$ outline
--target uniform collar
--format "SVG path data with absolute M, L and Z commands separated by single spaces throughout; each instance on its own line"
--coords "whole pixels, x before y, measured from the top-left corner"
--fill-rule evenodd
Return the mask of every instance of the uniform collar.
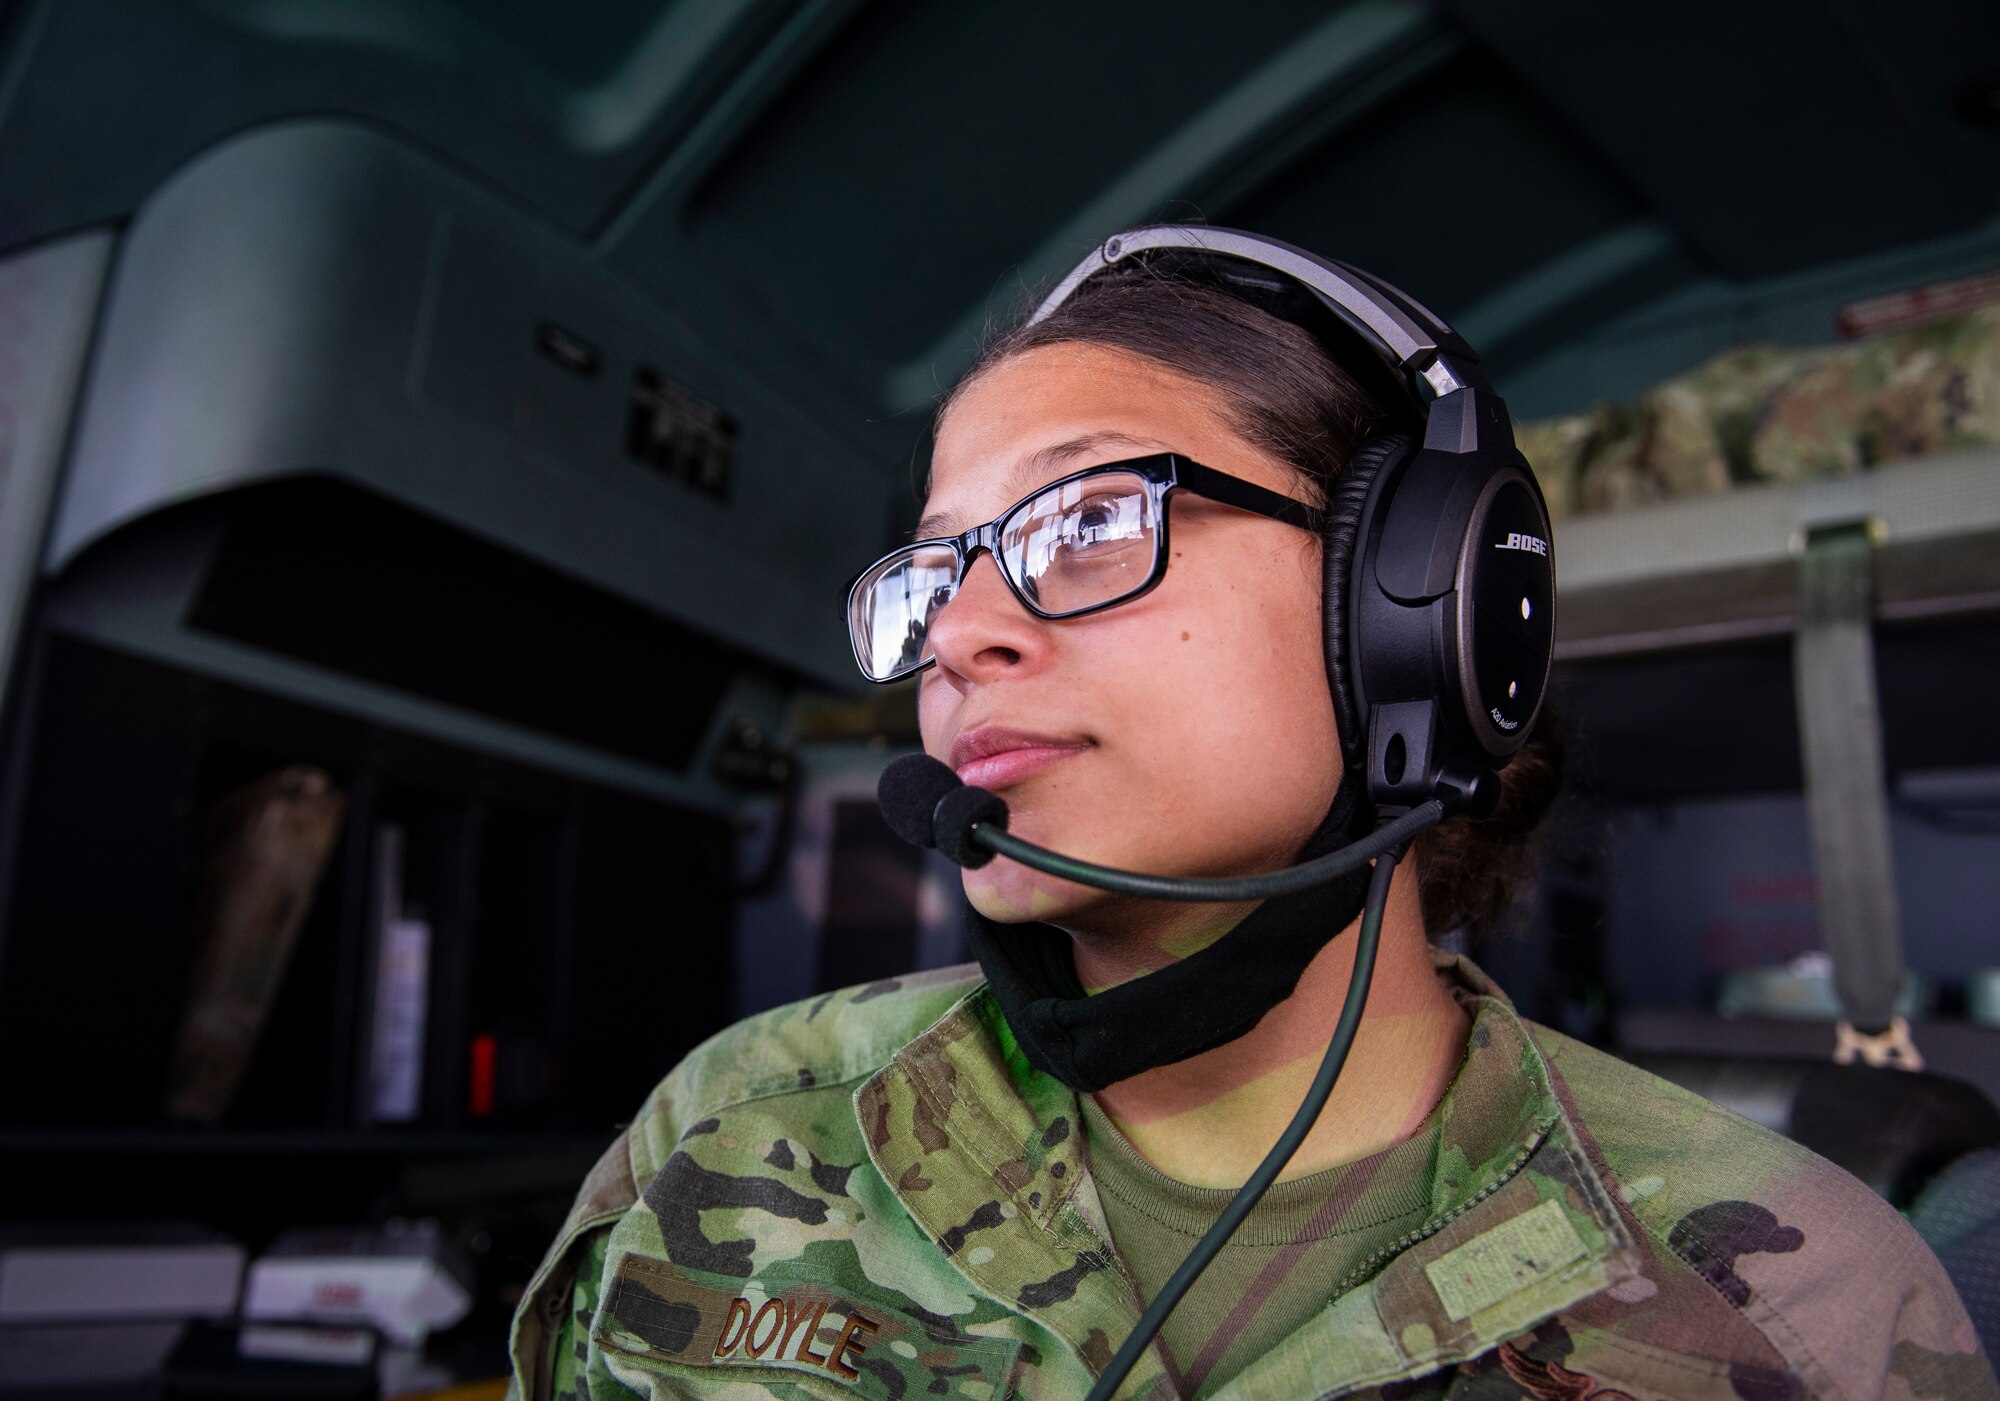
M 1577 1301 L 1638 1272 L 1639 1252 L 1555 1092 L 1548 1063 L 1505 997 L 1469 959 L 1439 954 L 1438 975 L 1474 1015 L 1466 1057 L 1440 1105 L 1441 1136 L 1424 1224 L 1357 1270 L 1330 1307 L 1235 1379 L 1220 1395 L 1319 1395 L 1425 1373 L 1484 1352 Z M 969 1284 L 1057 1334 L 1096 1373 L 1140 1315 L 1140 1301 L 1110 1246 L 1101 1201 L 1085 1170 L 1077 1098 L 1066 1086 L 1028 1064 L 989 991 L 981 988 L 905 1048 L 856 1092 L 855 1105 L 872 1160 L 903 1206 Z M 1157 1345 L 1133 1372 L 1120 1396 L 1173 1395 Z

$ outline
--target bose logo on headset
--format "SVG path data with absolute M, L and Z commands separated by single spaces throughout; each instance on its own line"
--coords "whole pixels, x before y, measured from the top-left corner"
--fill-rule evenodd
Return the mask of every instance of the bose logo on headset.
M 1532 535 L 1518 532 L 1510 532 L 1504 541 L 1497 544 L 1494 548 L 1504 550 L 1517 550 L 1530 552 L 1545 557 L 1549 554 L 1549 545 L 1546 540 Z

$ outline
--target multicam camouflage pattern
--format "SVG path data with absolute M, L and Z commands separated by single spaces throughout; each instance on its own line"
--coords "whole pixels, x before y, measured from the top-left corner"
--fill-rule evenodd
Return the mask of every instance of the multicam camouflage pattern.
M 1633 508 L 1654 502 L 1721 492 L 1739 485 L 1841 476 L 1956 449 L 2000 444 L 2000 305 L 1928 325 L 1845 345 L 1793 350 L 1754 345 L 1731 350 L 1629 403 L 1517 426 L 1517 442 L 1532 463 L 1556 517 Z
M 777 1010 L 721 1034 L 673 1071 L 592 1175 L 515 1320 L 516 1388 L 526 1398 L 689 1397 L 1078 1398 L 1139 1316 L 1141 1303 L 1107 1236 L 1071 1091 L 1029 1067 L 974 969 L 875 983 Z M 1220 1389 L 1222 1398 L 1713 1398 L 1992 1397 L 2000 1394 L 1970 1324 L 1934 1258 L 1895 1212 L 1838 1168 L 1698 1098 L 1519 1017 L 1475 968 L 1441 956 L 1441 971 L 1475 1010 L 1469 1054 L 1447 1095 L 1425 1223 L 1328 1288 L 1327 1309 Z M 1121 1397 L 1172 1398 L 1174 1390 L 1157 1345 L 1120 1390 Z

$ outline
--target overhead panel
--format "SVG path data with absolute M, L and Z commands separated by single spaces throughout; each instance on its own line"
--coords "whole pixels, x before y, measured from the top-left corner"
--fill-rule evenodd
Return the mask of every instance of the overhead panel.
M 589 0 L 586 23 L 579 11 L 542 0 L 446 0 L 441 8 L 458 12 L 467 24 L 487 29 L 525 62 L 537 64 L 573 88 L 589 88 L 612 78 L 623 68 L 665 11 L 675 7 L 675 0 Z M 420 13 L 419 9 L 400 0 L 406 13 Z M 366 6 L 350 4 L 349 9 L 364 10 Z
M 1086 201 L 1069 209 L 996 289 L 987 284 L 971 287 L 958 315 L 926 351 L 892 369 L 882 388 L 886 406 L 927 405 L 940 384 L 954 382 L 974 357 L 1005 290 L 1017 294 L 1021 285 L 1048 287 L 1075 267 L 1079 254 L 1101 243 L 1106 233 L 1154 221 L 1167 208 L 1228 211 L 1244 192 L 1260 190 L 1292 168 L 1300 154 L 1315 149 L 1374 110 L 1393 104 L 1419 77 L 1449 59 L 1463 44 L 1457 33 L 1430 11 L 1391 0 L 1356 0 L 1296 34 L 1292 41 L 1156 133 L 1146 153 L 1094 189 Z
M 215 142 L 251 126 L 302 114 L 352 113 L 413 137 L 562 230 L 592 230 L 710 103 L 792 7 L 775 0 L 596 0 L 582 8 L 517 0 L 352 0 L 336 5 L 314 0 L 47 0 L 0 8 L 7 69 L 0 76 L 0 187 L 9 197 L 0 222 L 0 249 L 87 224 L 124 218 L 178 168 Z
M 1221 221 L 1271 234 L 1377 272 L 1449 318 L 1573 247 L 1627 225 L 1645 213 L 1601 165 L 1579 151 L 1541 111 L 1532 94 L 1485 53 L 1474 49 L 1441 66 L 1386 106 L 1326 141 L 1265 186 L 1218 214 Z
M 685 208 L 648 211 L 666 227 L 636 227 L 618 259 L 644 280 L 666 283 L 677 271 L 652 261 L 673 244 L 670 222 L 684 217 L 688 236 L 705 262 L 728 273 L 744 297 L 871 390 L 883 370 L 923 351 L 964 311 L 969 290 L 997 289 L 996 310 L 1017 300 L 1006 274 L 1056 224 L 1199 108 L 1327 13 L 1324 3 L 1284 0 L 1238 8 L 1220 23 L 1211 5 L 1175 0 L 1144 11 L 1033 0 L 1004 5 L 905 2 L 868 7 L 828 45 L 697 188 Z M 1174 204 L 1169 190 L 1166 213 L 1197 218 L 1208 211 Z
M 1575 137 L 1618 168 L 1712 268 L 1733 279 L 1758 278 L 1966 230 L 1995 211 L 2000 147 L 1952 116 L 1953 94 L 1980 78 L 1991 84 L 2000 43 L 2000 7 L 1930 0 L 1890 6 L 1784 0 L 1744 5 L 1725 0 L 1692 0 L 1669 9 L 1544 0 L 1451 0 L 1449 12 L 1501 55 L 1568 122 Z

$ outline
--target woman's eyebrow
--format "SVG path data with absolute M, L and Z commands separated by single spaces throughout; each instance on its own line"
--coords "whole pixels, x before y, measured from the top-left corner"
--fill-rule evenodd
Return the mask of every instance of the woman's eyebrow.
M 1156 452 L 1173 451 L 1169 444 L 1113 430 L 1103 430 L 1085 434 L 1043 447 L 1017 460 L 1006 479 L 1007 496 L 1016 500 L 1060 473 L 1060 469 L 1079 457 L 1110 447 L 1135 448 Z M 958 533 L 963 529 L 956 511 L 929 512 L 918 523 L 911 538 L 917 540 L 940 538 Z

